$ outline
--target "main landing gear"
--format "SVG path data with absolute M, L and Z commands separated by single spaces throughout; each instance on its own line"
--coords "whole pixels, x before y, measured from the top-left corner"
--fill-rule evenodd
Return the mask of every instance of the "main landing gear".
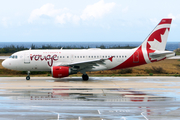
M 89 77 L 87 74 L 83 74 L 82 77 L 82 78 L 84 81 L 88 81 Z
M 30 71 L 27 71 L 27 73 L 26 80 L 30 80 Z

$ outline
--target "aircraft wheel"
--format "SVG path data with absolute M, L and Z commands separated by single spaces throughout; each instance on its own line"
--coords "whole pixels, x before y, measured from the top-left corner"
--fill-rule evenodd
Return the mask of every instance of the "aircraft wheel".
M 27 75 L 26 80 L 30 80 L 30 76 L 28 76 Z
M 89 77 L 87 74 L 83 74 L 82 77 L 82 78 L 84 81 L 88 81 Z

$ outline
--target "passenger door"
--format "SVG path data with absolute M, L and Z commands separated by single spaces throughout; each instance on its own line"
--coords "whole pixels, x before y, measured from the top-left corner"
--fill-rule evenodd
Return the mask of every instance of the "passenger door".
M 30 64 L 30 53 L 25 53 L 24 56 L 24 64 Z

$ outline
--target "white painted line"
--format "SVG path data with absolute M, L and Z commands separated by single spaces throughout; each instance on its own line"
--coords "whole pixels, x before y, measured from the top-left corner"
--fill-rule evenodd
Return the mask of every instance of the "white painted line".
M 38 108 L 39 111 L 40 110 L 47 112 L 49 112 L 54 113 L 58 115 L 57 118 L 57 120 L 59 120 L 59 113 L 52 111 L 44 110 L 40 109 L 39 110 L 38 106 L 30 106 L 33 107 Z
M 126 120 L 126 118 L 125 117 L 121 117 L 121 119 Z
M 97 110 L 100 115 L 102 113 L 98 110 Z
M 147 120 L 148 120 L 148 118 L 142 114 L 145 112 L 142 112 L 141 115 Z

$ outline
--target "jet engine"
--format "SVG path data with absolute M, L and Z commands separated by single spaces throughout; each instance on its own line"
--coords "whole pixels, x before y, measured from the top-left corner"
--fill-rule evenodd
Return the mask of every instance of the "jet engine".
M 69 76 L 71 72 L 71 69 L 69 67 L 65 66 L 53 66 L 51 69 L 52 77 L 56 78 L 60 78 Z

